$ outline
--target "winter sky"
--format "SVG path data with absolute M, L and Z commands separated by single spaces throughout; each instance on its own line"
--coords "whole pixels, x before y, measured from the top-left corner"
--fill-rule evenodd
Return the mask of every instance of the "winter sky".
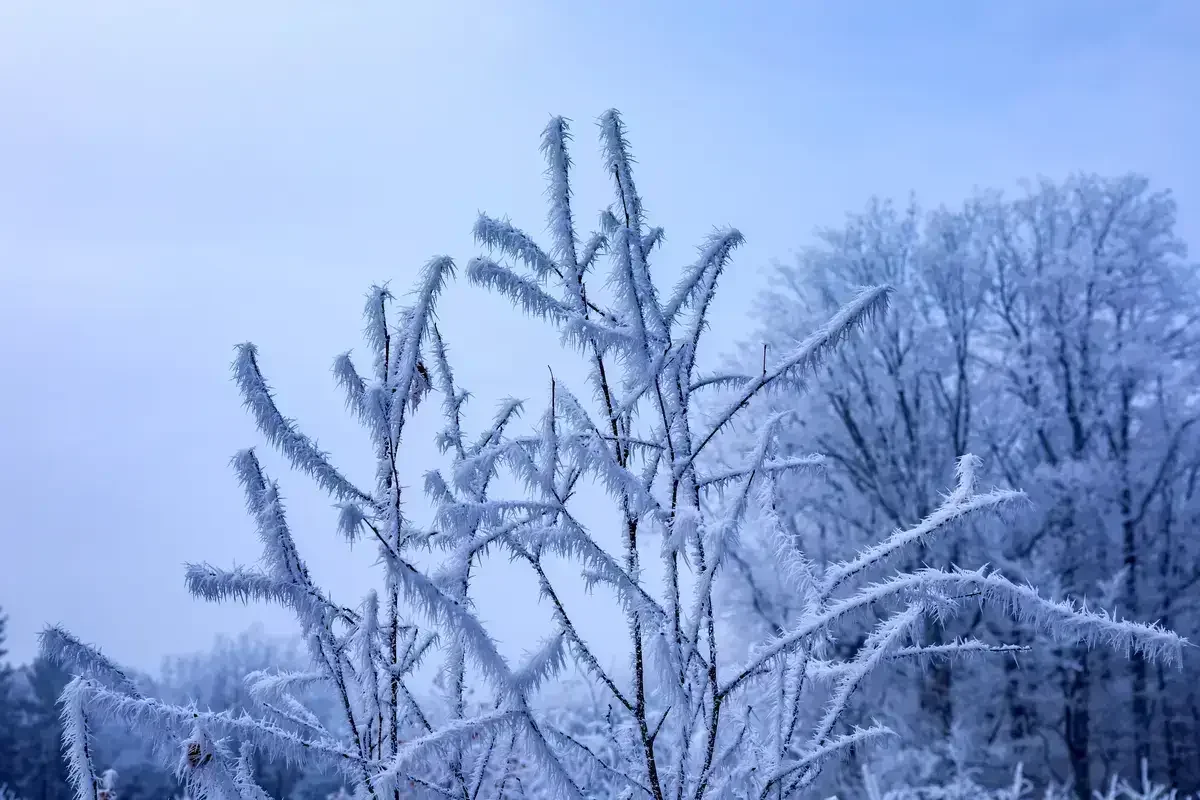
M 739 337 L 763 267 L 808 243 L 814 227 L 837 223 L 874 193 L 902 199 L 913 189 L 926 206 L 959 201 L 976 186 L 1012 187 L 1020 176 L 1139 170 L 1177 193 L 1181 235 L 1200 247 L 1200 50 L 1200 6 L 1191 0 L 945 2 L 534 2 L 161 2 L 4 0 L 0 5 L 0 490 L 0 605 L 8 612 L 11 658 L 28 660 L 42 625 L 59 621 L 121 661 L 152 669 L 164 654 L 206 648 L 217 631 L 237 632 L 258 618 L 271 630 L 290 630 L 282 612 L 199 604 L 182 587 L 182 562 L 251 563 L 259 551 L 227 460 L 238 448 L 260 444 L 227 376 L 234 343 L 253 340 L 283 408 L 355 475 L 370 480 L 369 446 L 343 411 L 329 371 L 333 355 L 361 344 L 359 311 L 368 284 L 389 279 L 402 291 L 427 257 L 445 252 L 463 263 L 478 252 L 468 235 L 477 210 L 503 216 L 540 235 L 544 219 L 538 134 L 552 113 L 574 119 L 579 219 L 590 222 L 610 194 L 598 165 L 594 117 L 611 106 L 624 111 L 651 220 L 668 231 L 659 269 L 679 267 L 713 224 L 734 224 L 747 236 L 713 339 Z M 540 325 L 520 320 L 498 300 L 461 284 L 442 303 L 441 324 L 481 415 L 507 394 L 541 400 L 548 366 L 564 359 Z M 365 547 L 347 557 L 325 497 L 268 459 L 283 486 L 304 554 L 339 600 L 361 597 L 372 555 Z M 502 575 L 485 586 L 481 606 L 509 650 L 532 645 L 537 605 Z M 433 419 L 412 443 L 406 475 L 415 490 L 432 453 Z

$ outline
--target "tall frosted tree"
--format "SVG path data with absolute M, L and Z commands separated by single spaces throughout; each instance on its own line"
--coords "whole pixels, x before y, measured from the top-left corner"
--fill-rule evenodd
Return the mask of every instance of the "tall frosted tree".
M 1019 580 L 1041 583 L 1052 592 L 1132 617 L 1162 620 L 1194 636 L 1200 551 L 1187 533 L 1195 524 L 1197 353 L 1197 278 L 1174 234 L 1174 203 L 1137 176 L 1112 179 L 1080 175 L 1061 184 L 1042 181 L 1014 200 L 983 192 L 957 210 L 923 214 L 878 202 L 822 237 L 795 265 L 784 265 L 761 307 L 762 328 L 742 361 L 756 360 L 764 341 L 770 349 L 786 348 L 863 281 L 889 281 L 898 299 L 872 335 L 840 347 L 811 391 L 783 393 L 758 413 L 764 419 L 783 406 L 801 411 L 780 437 L 793 453 L 818 448 L 828 456 L 827 479 L 793 487 L 782 513 L 800 548 L 856 547 L 878 523 L 903 526 L 938 500 L 930 489 L 950 453 L 983 452 L 1008 483 L 1029 487 L 1031 507 L 1000 530 L 915 551 L 914 557 L 936 565 L 994 563 Z M 970 726 L 977 746 L 1005 742 L 1008 758 L 1024 760 L 1030 775 L 1070 779 L 1083 798 L 1108 769 L 1135 776 L 1142 758 L 1174 785 L 1200 785 L 1200 775 L 1184 767 L 1194 760 L 1194 660 L 1183 673 L 1162 672 L 1137 654 L 1127 662 L 1074 643 L 1051 643 L 991 612 L 964 617 L 936 634 L 997 636 L 1035 650 L 1016 659 L 932 668 L 891 686 L 880 702 L 897 713 L 932 711 L 935 740 L 955 726 Z M 774 559 L 749 543 L 741 557 L 738 607 L 770 626 L 788 597 L 768 582 Z M 1125 713 L 1093 715 L 1091 709 L 1117 703 Z
M 982 446 L 976 434 L 979 366 L 967 356 L 979 332 L 982 284 L 971 263 L 977 260 L 954 217 L 940 214 L 932 223 L 939 231 L 925 234 L 922 216 L 914 205 L 903 209 L 877 201 L 843 228 L 822 232 L 819 245 L 805 252 L 796 268 L 782 268 L 760 308 L 761 329 L 745 361 L 757 360 L 760 353 L 786 351 L 862 285 L 887 284 L 896 287 L 891 310 L 872 326 L 871 335 L 847 343 L 830 356 L 811 387 L 777 393 L 754 414 L 763 417 L 798 409 L 778 433 L 780 447 L 790 453 L 822 452 L 828 467 L 818 482 L 803 476 L 789 478 L 788 501 L 780 507 L 781 523 L 794 541 L 805 537 L 802 547 L 823 558 L 845 558 L 872 541 L 879 530 L 907 526 L 925 517 L 942 502 L 940 493 L 958 459 Z M 943 661 L 917 669 L 921 690 L 911 724 L 944 739 L 952 723 L 950 663 Z M 800 601 L 779 586 L 775 597 L 764 596 L 768 576 L 754 576 L 751 564 L 742 560 L 740 574 L 751 601 L 748 616 L 770 631 L 783 625 L 782 618 Z M 918 544 L 904 554 L 902 563 L 912 569 L 925 563 L 962 564 L 968 550 L 987 550 L 987 542 L 953 537 Z M 955 627 L 926 621 L 921 634 L 926 645 L 942 645 Z M 930 239 L 946 246 L 947 258 L 931 258 Z M 861 645 L 861 636 L 850 635 L 837 646 L 852 650 Z M 774 555 L 758 554 L 768 573 Z
M 196 797 L 266 798 L 253 767 L 255 756 L 321 765 L 342 775 L 360 797 L 792 797 L 809 791 L 829 760 L 889 734 L 887 727 L 854 716 L 850 702 L 861 686 L 899 660 L 932 660 L 1005 648 L 972 639 L 929 646 L 921 635 L 927 619 L 946 620 L 985 603 L 1066 641 L 1108 644 L 1166 664 L 1177 658 L 1181 640 L 1171 632 L 1050 600 L 989 570 L 915 568 L 869 582 L 870 571 L 913 547 L 952 535 L 954 524 L 1018 498 L 1016 491 L 978 489 L 979 460 L 965 453 L 951 466 L 951 488 L 926 516 L 819 570 L 805 553 L 781 549 L 779 566 L 803 601 L 778 632 L 736 656 L 723 645 L 716 587 L 745 531 L 780 537 L 779 481 L 820 464 L 819 455 L 782 456 L 776 436 L 787 416 L 773 416 L 751 431 L 743 461 L 724 468 L 713 455 L 768 392 L 811 383 L 815 368 L 886 308 L 888 286 L 863 287 L 800 340 L 749 374 L 703 375 L 698 368 L 708 316 L 741 233 L 717 229 L 701 244 L 695 261 L 664 282 L 651 267 L 664 233 L 648 223 L 623 122 L 612 110 L 599 119 L 602 162 L 615 194 L 590 236 L 576 226 L 567 121 L 554 118 L 542 134 L 548 187 L 548 248 L 503 219 L 481 215 L 473 232 L 488 254 L 469 261 L 467 279 L 548 323 L 581 360 L 588 386 L 574 387 L 551 377 L 533 430 L 518 429 L 519 402 L 506 403 L 490 426 L 469 434 L 462 413 L 469 394 L 458 383 L 433 311 L 456 265 L 446 256 L 429 260 L 404 306 L 384 287 L 370 290 L 365 312 L 369 361 L 362 369 L 343 354 L 333 370 L 377 460 L 374 485 L 358 487 L 278 407 L 253 344 L 238 347 L 233 376 L 265 439 L 337 503 L 340 535 L 378 548 L 381 580 L 356 606 L 344 606 L 315 584 L 290 532 L 280 489 L 251 449 L 235 455 L 233 466 L 264 548 L 257 568 L 188 567 L 187 586 L 202 599 L 273 601 L 294 611 L 308 648 L 310 669 L 248 675 L 248 689 L 262 707 L 253 715 L 176 706 L 148 697 L 110 661 L 58 628 L 44 633 L 43 648 L 78 675 L 64 693 L 65 743 L 79 796 L 95 800 L 97 781 L 88 734 L 96 717 L 115 717 L 156 742 Z M 494 552 L 516 562 L 552 611 L 552 630 L 541 646 L 517 664 L 504 657 L 476 609 L 476 577 Z M 615 597 L 614 621 L 626 634 L 627 670 L 609 670 L 583 635 L 548 564 L 552 558 L 574 564 L 582 581 Z M 415 412 L 435 396 L 446 420 L 438 441 L 446 460 L 426 476 L 425 492 L 436 513 L 427 529 L 412 523 L 397 468 Z M 610 708 L 602 723 L 573 733 L 536 704 L 537 693 L 569 663 L 579 668 Z M 616 537 L 588 526 L 579 499 L 593 483 L 602 489 L 616 514 Z M 298 688 L 318 684 L 338 697 L 341 725 L 328 727 L 298 700 Z M 860 647 L 848 653 L 828 647 L 831 633 L 854 620 L 865 626 Z M 412 675 L 431 659 L 446 690 L 432 698 L 414 690 Z
M 1030 532 L 1029 552 L 1058 566 L 1064 590 L 1079 597 L 1097 596 L 1096 584 L 1108 585 L 1109 604 L 1135 616 L 1168 620 L 1196 631 L 1194 590 L 1200 577 L 1200 551 L 1189 534 L 1198 511 L 1192 486 L 1198 465 L 1195 403 L 1200 383 L 1195 361 L 1200 334 L 1196 274 L 1174 232 L 1175 206 L 1169 194 L 1150 191 L 1147 181 L 1137 176 L 1109 179 L 1082 176 L 1060 185 L 1042 182 L 1025 197 L 999 208 L 995 225 L 989 339 L 989 362 L 1004 379 L 1004 396 L 1018 402 L 1025 423 L 1022 441 L 1009 451 L 1005 469 L 1035 475 L 1046 497 L 1038 506 L 1046 512 Z M 1162 726 L 1176 691 L 1153 692 L 1154 667 L 1136 655 L 1126 667 L 1068 648 L 1056 668 L 1066 707 L 1066 741 L 1078 783 L 1093 756 L 1091 736 L 1122 737 L 1120 750 L 1132 756 L 1129 773 L 1154 750 L 1167 758 L 1155 765 L 1179 776 L 1179 744 L 1172 724 Z M 1129 697 L 1129 719 L 1114 731 L 1089 716 L 1106 673 L 1121 676 L 1105 691 Z M 1151 705 L 1165 714 L 1152 721 Z

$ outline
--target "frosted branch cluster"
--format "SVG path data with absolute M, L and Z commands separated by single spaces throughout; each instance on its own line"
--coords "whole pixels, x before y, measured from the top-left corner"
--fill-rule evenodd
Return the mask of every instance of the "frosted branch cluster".
M 473 232 L 486 253 L 466 263 L 465 278 L 552 325 L 586 365 L 588 387 L 551 380 L 536 425 L 517 431 L 518 402 L 505 405 L 485 431 L 466 431 L 462 411 L 469 395 L 457 382 L 433 311 L 457 268 L 449 257 L 431 259 L 402 305 L 385 287 L 373 288 L 365 304 L 367 364 L 339 355 L 333 372 L 376 457 L 373 486 L 356 486 L 278 406 L 252 343 L 239 346 L 232 370 L 245 404 L 266 441 L 329 496 L 338 509 L 337 535 L 378 548 L 381 579 L 356 606 L 342 606 L 313 581 L 291 532 L 278 485 L 250 449 L 232 460 L 263 550 L 254 568 L 188 565 L 186 584 L 200 599 L 275 602 L 294 613 L 312 662 L 309 671 L 246 676 L 262 713 L 251 715 L 173 706 L 145 696 L 114 664 L 61 629 L 44 633 L 43 650 L 76 674 L 62 698 L 66 751 L 80 800 L 98 800 L 101 782 L 91 756 L 92 719 L 115 717 L 154 742 L 195 798 L 261 800 L 250 755 L 321 765 L 340 774 L 359 798 L 625 797 L 629 798 L 788 797 L 803 794 L 829 760 L 890 733 L 882 724 L 848 719 L 849 700 L 865 681 L 897 659 L 1008 652 L 1004 644 L 971 640 L 924 649 L 916 633 L 923 621 L 944 619 L 973 604 L 989 603 L 1065 639 L 1102 643 L 1171 661 L 1183 642 L 1172 633 L 1049 600 L 993 571 L 925 569 L 879 578 L 879 569 L 897 552 L 965 528 L 958 523 L 1020 498 L 1015 491 L 979 489 L 980 462 L 965 456 L 942 506 L 843 563 L 818 565 L 782 547 L 779 565 L 805 606 L 797 622 L 738 662 L 723 651 L 715 589 L 749 525 L 771 534 L 779 477 L 821 467 L 821 456 L 783 457 L 774 443 L 788 416 L 774 415 L 745 448 L 746 463 L 721 464 L 714 442 L 736 431 L 744 410 L 776 386 L 803 387 L 838 344 L 869 327 L 888 302 L 888 286 L 865 287 L 790 352 L 772 354 L 756 375 L 701 375 L 697 359 L 720 282 L 743 236 L 734 229 L 714 231 L 672 285 L 650 267 L 664 234 L 647 223 L 623 119 L 611 110 L 598 120 L 603 165 L 615 192 L 594 233 L 580 233 L 573 204 L 567 121 L 555 118 L 543 132 L 549 206 L 545 247 L 504 219 L 480 216 Z M 522 566 L 553 615 L 553 634 L 517 664 L 505 658 L 474 607 L 473 582 L 488 552 L 501 552 Z M 617 597 L 627 637 L 628 670 L 612 671 L 592 649 L 545 564 L 551 556 L 577 565 L 580 579 Z M 449 463 L 427 474 L 424 490 L 436 512 L 429 530 L 411 524 L 399 475 L 405 429 L 426 399 L 438 401 L 446 421 L 437 440 Z M 609 711 L 577 731 L 533 701 L 568 665 L 580 668 Z M 605 548 L 575 507 L 578 488 L 594 481 L 617 509 L 620 548 Z M 830 632 L 853 619 L 867 620 L 862 647 L 843 659 L 828 658 Z M 320 718 L 300 698 L 314 686 L 337 698 L 338 719 Z M 414 689 L 414 673 L 435 659 L 442 694 Z M 500 474 L 516 478 L 520 491 L 503 495 L 496 488 Z M 662 561 L 652 581 L 643 561 Z

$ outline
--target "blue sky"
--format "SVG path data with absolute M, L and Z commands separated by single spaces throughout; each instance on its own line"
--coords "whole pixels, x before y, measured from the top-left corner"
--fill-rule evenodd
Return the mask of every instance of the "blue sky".
M 0 397 L 0 603 L 9 614 L 12 657 L 29 658 L 40 626 L 60 621 L 125 662 L 152 668 L 164 654 L 206 647 L 217 631 L 238 631 L 255 619 L 287 631 L 282 613 L 199 605 L 182 588 L 182 562 L 251 563 L 258 551 L 227 461 L 237 448 L 259 443 L 227 377 L 232 344 L 253 339 L 284 406 L 354 475 L 370 475 L 369 452 L 333 389 L 328 367 L 334 354 L 359 344 L 361 294 L 373 280 L 404 287 L 427 257 L 445 252 L 463 263 L 476 252 L 468 232 L 479 209 L 540 232 L 544 218 L 538 134 L 551 113 L 573 118 L 581 220 L 609 200 L 591 120 L 609 106 L 625 112 L 651 221 L 668 229 L 660 269 L 675 270 L 714 224 L 734 224 L 748 237 L 715 326 L 714 341 L 739 336 L 764 267 L 807 243 L 815 226 L 835 224 L 873 194 L 902 197 L 913 189 L 926 205 L 959 202 L 975 187 L 1012 187 L 1021 176 L 1138 170 L 1178 195 L 1180 234 L 1200 242 L 1199 6 L 1191 2 L 702 2 L 512 3 L 125 2 L 5 0 L 0 10 L 0 326 L 5 380 Z M 541 330 L 479 292 L 461 285 L 448 295 L 440 316 L 482 413 L 505 395 L 536 396 L 562 355 Z M 306 556 L 339 597 L 361 596 L 370 553 L 343 554 L 326 501 L 300 479 L 278 470 Z M 484 611 L 510 648 L 532 644 L 536 605 L 501 576 L 485 586 Z M 432 447 L 415 436 L 409 484 L 418 485 Z

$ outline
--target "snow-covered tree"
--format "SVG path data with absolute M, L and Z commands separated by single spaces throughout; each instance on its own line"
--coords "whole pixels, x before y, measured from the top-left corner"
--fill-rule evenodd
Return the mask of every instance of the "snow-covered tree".
M 18 776 L 18 756 L 21 746 L 19 726 L 20 718 L 15 671 L 7 661 L 6 638 L 7 617 L 0 607 L 0 787 L 11 785 L 15 793 L 15 786 Z
M 114 716 L 155 741 L 197 798 L 265 798 L 251 768 L 254 755 L 323 766 L 342 775 L 360 797 L 688 797 L 788 797 L 804 794 L 829 760 L 888 734 L 887 727 L 852 716 L 850 699 L 868 680 L 897 662 L 1005 649 L 973 640 L 925 645 L 923 627 L 985 603 L 1066 641 L 1107 644 L 1166 664 L 1178 658 L 1182 640 L 1170 632 L 1049 599 L 990 570 L 914 568 L 869 582 L 864 576 L 910 548 L 947 538 L 955 524 L 1020 498 L 1016 491 L 979 489 L 980 461 L 965 453 L 958 457 L 949 491 L 924 517 L 821 569 L 803 552 L 780 546 L 778 567 L 802 602 L 785 626 L 740 657 L 723 648 L 715 588 L 745 530 L 785 540 L 777 512 L 780 479 L 820 464 L 818 455 L 782 456 L 775 443 L 787 413 L 765 419 L 741 463 L 723 468 L 714 454 L 750 409 L 773 390 L 806 386 L 820 363 L 885 309 L 888 286 L 865 286 L 788 351 L 772 353 L 753 374 L 703 375 L 698 368 L 708 315 L 741 233 L 715 230 L 672 284 L 651 269 L 663 231 L 648 224 L 623 122 L 614 110 L 598 120 L 604 169 L 616 190 L 593 235 L 576 229 L 566 120 L 552 119 L 541 140 L 547 163 L 549 248 L 503 219 L 480 216 L 473 230 L 489 254 L 469 261 L 466 277 L 550 324 L 582 360 L 590 393 L 551 377 L 543 413 L 532 431 L 517 430 L 518 403 L 508 403 L 485 430 L 469 435 L 462 412 L 468 395 L 457 381 L 433 310 L 456 265 L 446 256 L 429 260 L 404 307 L 382 286 L 368 294 L 365 328 L 372 358 L 364 373 L 344 354 L 333 369 L 377 457 L 374 486 L 355 486 L 276 404 L 253 344 L 239 347 L 232 371 L 264 438 L 338 503 L 340 535 L 377 546 L 382 580 L 356 607 L 341 605 L 315 584 L 290 532 L 279 486 L 249 449 L 232 461 L 264 548 L 258 568 L 188 567 L 187 586 L 204 600 L 268 600 L 294 610 L 309 651 L 309 669 L 248 675 L 249 691 L 263 706 L 255 715 L 178 706 L 145 696 L 111 661 L 57 628 L 44 633 L 43 648 L 77 675 L 63 695 L 66 746 L 79 797 L 96 800 L 98 781 L 90 754 L 92 719 Z M 553 633 L 519 664 L 504 658 L 475 608 L 474 580 L 490 552 L 500 552 L 521 565 L 553 612 Z M 585 639 L 547 563 L 556 557 L 575 564 L 584 583 L 613 594 L 627 637 L 628 670 L 610 671 Z M 449 462 L 427 473 L 425 490 L 437 513 L 428 528 L 413 524 L 398 472 L 403 435 L 420 403 L 435 394 L 447 420 L 438 440 Z M 605 717 L 572 732 L 535 700 L 570 661 L 604 700 Z M 591 481 L 602 487 L 617 513 L 616 547 L 581 514 L 579 498 Z M 329 728 L 298 700 L 297 689 L 316 683 L 338 697 L 342 727 Z M 445 691 L 437 703 L 413 690 L 414 670 L 435 658 Z M 848 653 L 830 647 L 831 633 L 854 619 L 865 625 L 860 646 Z
M 957 218 L 941 214 L 930 223 L 939 230 L 929 233 L 915 205 L 902 210 L 878 200 L 840 229 L 823 232 L 819 244 L 803 253 L 797 265 L 779 269 L 760 308 L 758 337 L 746 346 L 745 364 L 757 360 L 762 352 L 786 352 L 865 283 L 896 287 L 890 310 L 871 327 L 871 335 L 847 343 L 829 358 L 811 387 L 778 393 L 751 414 L 748 427 L 787 409 L 796 411 L 778 433 L 778 447 L 790 456 L 819 450 L 828 467 L 816 481 L 802 475 L 787 479 L 787 501 L 780 505 L 780 523 L 809 555 L 820 560 L 844 558 L 875 540 L 879 530 L 907 526 L 925 517 L 942 502 L 939 494 L 958 459 L 980 447 L 976 393 L 981 391 L 980 367 L 969 358 L 970 347 L 978 337 L 982 287 L 975 253 Z M 744 603 L 736 603 L 759 633 L 780 629 L 802 601 L 783 587 L 769 588 L 775 558 L 770 542 L 749 542 L 745 558 L 737 558 Z M 943 661 L 916 670 L 921 689 L 908 722 L 941 739 L 949 734 L 952 721 L 950 663 Z M 917 543 L 903 555 L 903 566 L 970 563 L 970 550 L 987 553 L 990 544 L 976 536 Z M 964 627 L 926 621 L 921 634 L 926 645 L 944 644 L 947 636 L 972 634 Z M 838 646 L 851 651 L 861 645 L 861 636 L 849 633 Z
M 1200 551 L 1191 535 L 1198 510 L 1192 487 L 1200 460 L 1195 428 L 1200 380 L 1195 357 L 1200 338 L 1195 267 L 1183 261 L 1183 246 L 1174 233 L 1175 207 L 1169 194 L 1151 191 L 1144 177 L 1111 178 L 1078 177 L 1060 185 L 1043 182 L 1017 201 L 1001 206 L 996 213 L 987 365 L 1005 378 L 1002 396 L 1019 407 L 1024 437 L 1006 452 L 1003 468 L 1038 483 L 1041 517 L 1025 538 L 1030 555 L 1056 566 L 1065 591 L 1080 597 L 1108 595 L 1108 603 L 1131 616 L 1173 621 L 1195 631 L 1195 588 L 1200 578 Z M 1070 725 L 1065 735 L 1078 782 L 1083 784 L 1095 734 L 1127 739 L 1119 744 L 1130 775 L 1150 756 L 1151 741 L 1166 758 L 1154 765 L 1174 772 L 1179 755 L 1168 724 L 1160 739 L 1151 720 L 1153 666 L 1136 654 L 1126 667 L 1069 647 L 1055 668 Z M 1095 694 L 1106 673 L 1121 677 L 1108 691 L 1129 698 L 1128 717 L 1115 730 L 1089 717 Z M 1170 692 L 1163 692 L 1158 702 L 1170 705 Z
M 760 307 L 758 334 L 746 344 L 741 363 L 756 361 L 764 343 L 773 351 L 789 347 L 863 281 L 887 281 L 896 287 L 897 302 L 870 336 L 846 344 L 827 364 L 811 391 L 783 393 L 750 417 L 750 427 L 786 407 L 800 410 L 780 435 L 780 446 L 792 454 L 818 449 L 828 457 L 828 470 L 821 480 L 790 484 L 780 515 L 800 549 L 838 557 L 870 538 L 876 525 L 908 525 L 938 501 L 932 490 L 948 458 L 966 452 L 984 453 L 1009 483 L 1029 488 L 1031 508 L 1000 527 L 911 551 L 914 561 L 944 566 L 995 563 L 1011 576 L 1130 617 L 1168 621 L 1173 629 L 1195 634 L 1200 551 L 1190 535 L 1197 513 L 1196 364 L 1198 286 L 1174 231 L 1174 203 L 1138 177 L 1111 179 L 1080 176 L 1061 184 L 1042 182 L 1013 200 L 985 191 L 955 210 L 926 215 L 877 202 L 822 238 L 793 265 L 783 265 Z M 934 635 L 984 635 L 1036 647 L 1021 658 L 934 667 L 889 686 L 883 705 L 889 713 L 935 712 L 916 724 L 942 740 L 956 727 L 972 726 L 977 748 L 1007 742 L 1007 759 L 1022 759 L 1038 779 L 1070 776 L 1082 798 L 1112 768 L 1132 777 L 1143 759 L 1174 784 L 1200 780 L 1183 775 L 1195 726 L 1188 723 L 1197 665 L 1173 676 L 1136 655 L 1127 661 L 1071 643 L 1054 644 L 996 614 L 985 611 L 931 631 Z M 747 541 L 740 555 L 734 606 L 768 630 L 791 611 L 795 599 L 771 583 L 776 559 L 762 542 Z M 1124 713 L 1093 715 L 1090 710 L 1117 703 Z

